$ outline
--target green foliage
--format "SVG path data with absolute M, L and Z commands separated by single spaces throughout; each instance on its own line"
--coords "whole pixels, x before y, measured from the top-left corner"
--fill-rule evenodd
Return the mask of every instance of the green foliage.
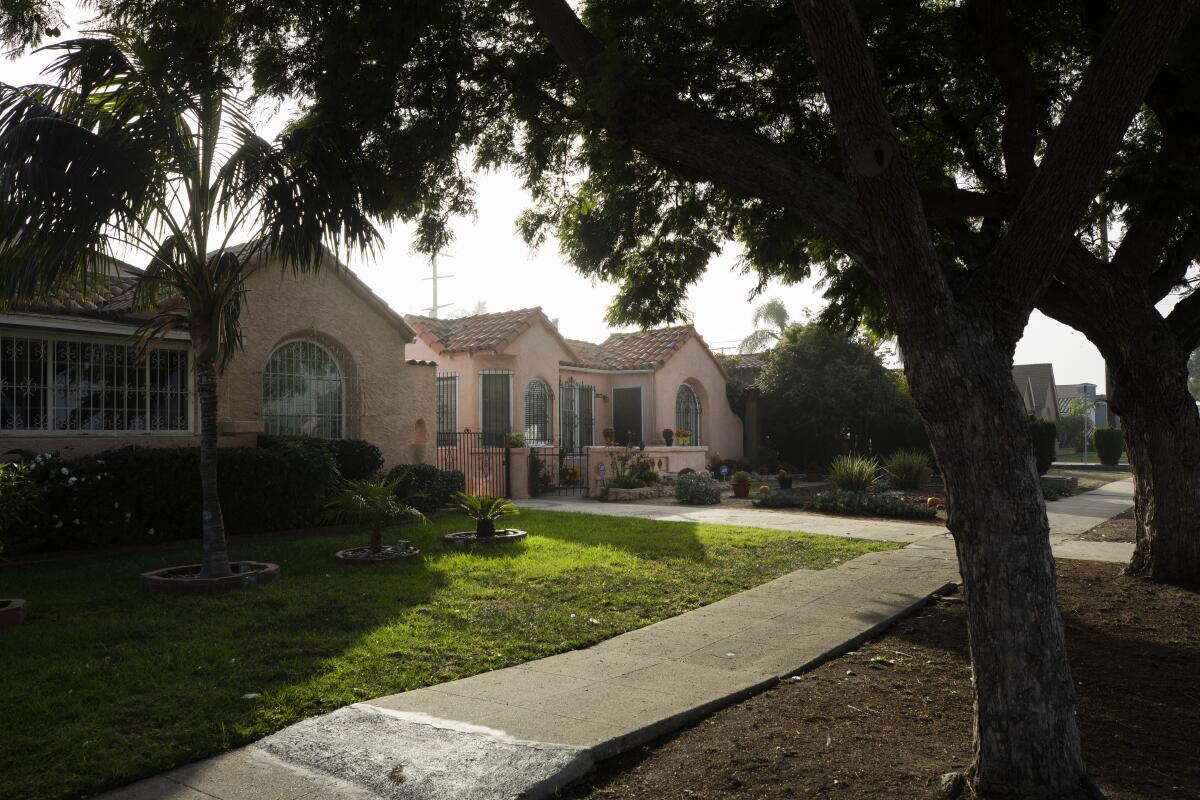
M 1044 475 L 1050 468 L 1057 454 L 1057 427 L 1054 422 L 1030 414 L 1028 420 L 1030 434 L 1033 444 L 1039 475 Z
M 418 464 L 398 465 L 389 470 L 387 479 L 395 483 L 397 496 L 404 499 L 406 503 L 426 514 L 432 513 L 449 505 L 454 499 L 456 494 L 465 489 L 465 477 L 460 470 L 441 470 L 432 465 L 419 463 Z
M 508 499 L 486 495 L 471 495 L 461 492 L 456 495 L 457 507 L 460 511 L 476 521 L 476 535 L 480 537 L 487 537 L 496 534 L 495 521 L 506 516 L 514 516 L 520 513 L 517 507 Z
M 740 469 L 739 471 L 735 472 L 732 478 L 732 484 L 748 484 L 751 480 L 751 476 L 749 472 Z
M 529 481 L 529 489 L 531 497 L 539 497 L 550 491 L 553 486 L 553 477 L 549 468 L 545 461 L 535 450 L 531 450 L 528 459 Z
M 42 496 L 32 520 L 7 534 L 13 552 L 48 551 L 150 543 L 200 537 L 201 512 L 198 449 L 193 447 L 144 448 L 127 447 L 69 460 L 53 454 L 40 454 L 29 464 L 29 477 Z M 221 447 L 219 451 L 219 492 L 228 533 L 236 535 L 315 526 L 320 522 L 322 504 L 336 487 L 336 472 L 328 450 L 299 443 L 284 443 L 264 448 Z
M 327 521 L 344 524 L 354 524 L 366 526 L 371 530 L 371 548 L 377 552 L 382 548 L 381 530 L 384 524 L 404 519 L 414 520 L 423 523 L 427 522 L 425 515 L 400 500 L 396 493 L 399 481 L 380 479 L 373 481 L 342 481 L 339 490 L 325 503 L 323 516 Z
M 658 477 L 653 466 L 653 462 L 631 446 L 615 454 L 612 460 L 613 474 L 606 484 L 611 487 L 625 489 L 642 488 L 658 481 Z
M 827 513 L 909 519 L 932 519 L 936 517 L 936 510 L 923 503 L 918 503 L 897 498 L 863 492 L 845 491 L 824 491 L 811 498 L 808 505 L 813 510 Z
M 792 325 L 767 358 L 767 363 L 757 380 L 764 420 L 763 429 L 784 459 L 795 464 L 826 463 L 852 443 L 859 449 L 870 449 L 875 438 L 881 439 L 875 450 L 928 446 L 920 440 L 912 441 L 892 430 L 924 432 L 904 382 L 885 367 L 875 349 L 862 338 L 851 337 L 814 324 Z
M 1056 424 L 1059 446 L 1079 451 L 1083 449 L 1085 435 L 1089 422 L 1087 414 L 1089 410 L 1082 398 L 1076 397 L 1069 400 L 1065 411 L 1060 411 Z
M 884 463 L 884 469 L 891 487 L 899 489 L 910 490 L 918 489 L 929 480 L 932 471 L 930 457 L 928 453 L 918 450 L 899 450 L 888 456 Z
M 2 550 L 8 532 L 30 522 L 37 510 L 41 499 L 41 491 L 35 486 L 30 477 L 30 466 L 24 462 L 0 463 L 0 550 Z
M 857 493 L 869 492 L 875 486 L 879 479 L 880 468 L 878 462 L 873 458 L 865 456 L 847 455 L 840 455 L 832 461 L 829 470 L 829 480 L 839 489 L 846 492 Z
M 1118 464 L 1124 448 L 1124 437 L 1123 432 L 1120 428 L 1105 427 L 1094 430 L 1093 439 L 1096 450 L 1102 464 L 1112 466 Z
M 300 437 L 260 434 L 257 441 L 259 446 L 269 448 L 292 443 L 298 443 L 307 448 L 318 447 L 326 449 L 329 453 L 340 477 L 348 480 L 361 481 L 372 479 L 377 475 L 383 464 L 382 454 L 377 446 L 364 440 L 352 439 L 327 439 L 315 437 Z
M 675 498 L 684 504 L 695 505 L 709 505 L 721 503 L 721 491 L 720 484 L 712 478 L 711 474 L 707 471 L 695 472 L 686 472 L 681 471 L 676 480 L 675 489 Z

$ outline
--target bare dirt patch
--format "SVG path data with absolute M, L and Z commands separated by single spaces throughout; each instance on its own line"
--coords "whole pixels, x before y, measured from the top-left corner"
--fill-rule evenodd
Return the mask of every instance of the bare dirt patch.
M 938 775 L 967 766 L 971 749 L 971 677 L 963 605 L 952 597 L 897 625 L 889 634 L 808 674 L 720 712 L 686 730 L 615 759 L 567 796 L 576 800 L 677 800 L 833 798 L 848 800 L 931 798 L 936 794 Z M 1111 800 L 1169 800 L 1200 797 L 1200 760 L 1195 757 L 1194 721 L 1200 713 L 1200 594 L 1123 577 L 1120 564 L 1066 561 L 1058 563 L 1060 603 L 1066 623 L 1071 663 L 1079 694 L 1078 710 L 1091 775 Z
M 1135 510 L 1131 508 L 1125 512 L 1083 533 L 1079 538 L 1088 541 L 1104 541 L 1132 543 L 1136 541 L 1136 523 Z

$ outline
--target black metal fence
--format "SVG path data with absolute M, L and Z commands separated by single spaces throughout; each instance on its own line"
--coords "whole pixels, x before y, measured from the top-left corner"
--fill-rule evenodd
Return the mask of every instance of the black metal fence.
M 439 469 L 461 471 L 465 476 L 467 494 L 508 497 L 510 492 L 509 462 L 507 449 L 497 437 L 487 436 L 483 433 L 466 430 L 458 432 L 443 432 L 438 434 L 437 465 Z
M 558 496 L 584 496 L 588 494 L 589 460 L 588 451 L 582 447 L 565 447 L 554 443 L 530 447 L 530 494 Z

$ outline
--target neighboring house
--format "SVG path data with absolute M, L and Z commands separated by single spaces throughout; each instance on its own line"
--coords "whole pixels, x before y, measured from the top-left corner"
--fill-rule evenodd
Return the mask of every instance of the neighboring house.
M 727 404 L 725 371 L 691 325 L 611 335 L 601 344 L 565 339 L 540 307 L 450 319 L 407 316 L 418 340 L 407 348 L 408 357 L 438 362 L 438 432 L 445 437 L 465 429 L 481 431 L 486 442 L 500 443 L 512 432 L 521 432 L 530 445 L 576 450 L 601 443 L 602 430 L 612 427 L 618 444 L 661 443 L 663 428 L 692 430 L 692 445 L 703 445 L 724 458 L 737 459 L 742 455 L 742 422 Z
M 1052 364 L 1045 363 L 1041 364 L 1015 365 L 1012 371 L 1013 380 L 1023 400 L 1027 412 L 1051 421 L 1057 421 L 1059 416 L 1059 401 L 1055 384 Z
M 388 464 L 432 460 L 433 450 L 426 447 L 426 431 L 435 420 L 435 365 L 404 360 L 402 347 L 416 338 L 411 328 L 347 268 L 329 256 L 326 268 L 316 274 L 292 275 L 271 264 L 252 265 L 247 271 L 243 312 L 244 348 L 234 355 L 218 381 L 220 444 L 254 445 L 258 433 L 365 439 L 380 447 Z M 0 313 L 0 448 L 80 454 L 127 445 L 161 446 L 197 444 L 198 424 L 188 332 L 177 330 L 152 347 L 141 360 L 131 336 L 148 315 L 131 310 L 141 271 L 131 266 L 114 262 L 103 289 L 91 296 L 76 295 Z
M 767 445 L 764 415 L 759 390 L 755 384 L 759 375 L 768 362 L 770 351 L 756 353 L 724 354 L 718 357 L 733 382 L 746 388 L 742 395 L 740 413 L 743 424 L 743 459 L 752 464 L 757 463 L 760 450 Z
M 1067 413 L 1073 401 L 1077 400 L 1083 403 L 1087 411 L 1086 415 L 1091 423 L 1096 424 L 1095 405 L 1097 399 L 1096 384 L 1082 383 L 1075 385 L 1056 385 L 1055 389 L 1058 400 L 1059 415 Z

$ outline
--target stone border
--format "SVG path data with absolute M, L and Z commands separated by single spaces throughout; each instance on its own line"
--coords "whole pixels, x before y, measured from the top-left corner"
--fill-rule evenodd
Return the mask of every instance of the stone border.
M 22 623 L 27 615 L 28 611 L 28 605 L 24 599 L 16 598 L 2 598 L 0 604 L 0 628 L 10 627 L 14 627 Z
M 179 595 L 208 594 L 241 589 L 247 589 L 269 584 L 279 579 L 281 570 L 277 564 L 251 561 L 231 562 L 231 567 L 240 570 L 231 575 L 219 578 L 183 578 L 179 576 L 198 573 L 200 564 L 179 565 L 141 573 L 141 585 L 144 590 L 156 594 Z
M 363 546 L 344 549 L 336 552 L 335 556 L 340 562 L 348 564 L 361 564 L 384 563 L 406 560 L 420 556 L 421 550 L 411 546 L 405 550 L 399 550 L 393 545 L 388 545 L 383 547 L 380 553 L 365 557 L 346 556 L 348 553 L 371 549 L 369 546 Z
M 448 533 L 443 535 L 443 541 L 455 547 L 464 548 L 472 544 L 490 546 L 518 541 L 527 537 L 527 531 L 515 529 L 503 529 L 496 531 L 492 537 L 478 537 L 474 531 L 465 531 Z

